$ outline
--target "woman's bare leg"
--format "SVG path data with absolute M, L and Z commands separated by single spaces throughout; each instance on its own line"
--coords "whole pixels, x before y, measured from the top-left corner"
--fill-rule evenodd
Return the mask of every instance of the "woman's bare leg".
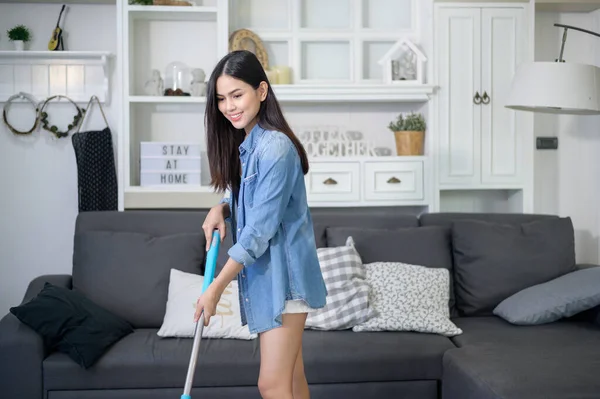
M 293 374 L 293 399 L 310 399 L 309 387 L 305 376 L 303 360 L 302 349 L 302 344 L 297 356 Z
M 293 392 L 293 379 L 294 371 L 302 341 L 305 322 L 307 314 L 282 314 L 283 325 L 279 327 L 260 334 L 260 341 L 261 361 L 258 385 L 259 390 L 263 399 L 294 399 Z

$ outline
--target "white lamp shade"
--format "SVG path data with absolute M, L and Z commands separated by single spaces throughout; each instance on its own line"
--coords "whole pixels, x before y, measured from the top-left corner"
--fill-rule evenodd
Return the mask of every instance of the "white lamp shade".
M 600 68 L 592 65 L 560 62 L 535 62 L 523 64 L 518 68 L 513 79 L 510 93 L 505 106 L 510 109 L 545 113 L 562 114 L 587 115 L 600 114 Z

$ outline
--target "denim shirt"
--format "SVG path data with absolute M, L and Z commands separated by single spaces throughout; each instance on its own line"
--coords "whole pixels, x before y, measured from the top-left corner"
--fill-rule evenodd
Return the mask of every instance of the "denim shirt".
M 282 314 L 286 300 L 301 299 L 314 309 L 325 307 L 327 292 L 317 255 L 312 218 L 308 207 L 304 177 L 299 156 L 293 142 L 283 133 L 264 129 L 257 124 L 239 147 L 242 172 L 240 189 L 237 200 L 229 191 L 221 202 L 226 202 L 229 206 L 231 215 L 227 220 L 231 225 L 233 245 L 227 253 L 230 257 L 243 265 L 243 270 L 237 275 L 242 326 L 247 324 L 251 333 L 259 333 L 282 325 Z

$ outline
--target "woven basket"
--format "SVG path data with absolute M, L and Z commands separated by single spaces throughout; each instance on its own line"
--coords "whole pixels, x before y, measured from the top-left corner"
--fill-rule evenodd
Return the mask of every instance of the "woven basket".
M 192 6 L 192 4 L 186 1 L 178 0 L 153 0 L 153 5 L 158 5 L 177 6 Z

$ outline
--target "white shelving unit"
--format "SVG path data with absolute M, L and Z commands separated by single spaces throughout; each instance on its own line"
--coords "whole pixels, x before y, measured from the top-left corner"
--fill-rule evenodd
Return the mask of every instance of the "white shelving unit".
M 227 19 L 228 3 L 221 1 L 195 6 L 155 6 L 129 5 L 127 0 L 120 0 L 116 3 L 123 37 L 127 38 L 122 45 L 121 67 L 123 84 L 123 125 L 122 146 L 123 208 L 172 207 L 200 207 L 214 204 L 218 198 L 208 186 L 208 165 L 202 165 L 202 185 L 176 185 L 140 186 L 140 143 L 156 141 L 171 142 L 194 142 L 203 145 L 203 118 L 205 98 L 186 96 L 153 96 L 146 93 L 144 87 L 153 70 L 158 70 L 167 85 L 166 67 L 170 64 L 177 61 L 191 68 L 202 68 L 208 75 L 220 57 L 226 54 L 228 47 Z
M 117 0 L 121 34 L 126 39 L 120 49 L 123 84 L 122 172 L 124 192 L 121 208 L 188 208 L 211 207 L 221 198 L 209 188 L 210 177 L 205 153 L 204 114 L 206 98 L 186 96 L 151 96 L 143 89 L 153 70 L 159 70 L 164 80 L 167 66 L 173 62 L 180 62 L 191 68 L 203 68 L 207 80 L 216 62 L 229 51 L 228 42 L 231 33 L 242 28 L 250 29 L 261 39 L 268 54 L 270 67 L 288 67 L 291 72 L 291 84 L 273 84 L 274 93 L 282 104 L 297 107 L 334 106 L 367 103 L 397 103 L 399 107 L 424 107 L 436 93 L 436 85 L 426 79 L 424 84 L 386 84 L 378 61 L 397 41 L 406 36 L 419 36 L 419 2 L 415 0 L 333 0 L 326 2 L 311 0 L 228 0 L 196 1 L 197 6 L 187 7 L 127 5 L 127 0 Z M 372 157 L 316 158 L 311 160 L 311 173 L 306 177 L 310 203 L 314 206 L 414 206 L 425 209 L 430 205 L 431 172 L 428 155 L 418 157 Z M 161 142 L 194 142 L 201 146 L 201 185 L 178 185 L 140 186 L 140 142 Z
M 112 57 L 112 53 L 99 51 L 0 51 L 0 102 L 6 101 L 9 97 L 19 92 L 26 92 L 41 100 L 56 94 L 66 95 L 74 101 L 80 103 L 87 103 L 92 95 L 96 95 L 102 103 L 110 103 L 110 82 L 109 63 Z

